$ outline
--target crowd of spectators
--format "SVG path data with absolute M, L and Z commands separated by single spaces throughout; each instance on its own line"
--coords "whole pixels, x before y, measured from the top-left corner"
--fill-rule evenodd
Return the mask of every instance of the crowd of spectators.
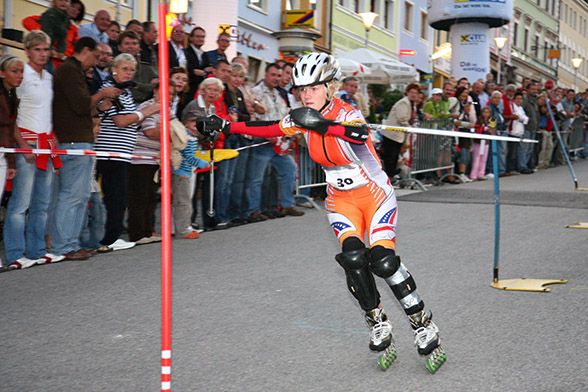
M 132 19 L 123 27 L 104 10 L 96 12 L 93 22 L 77 27 L 86 11 L 80 0 L 56 0 L 44 14 L 24 19 L 23 26 L 30 31 L 24 38 L 26 62 L 7 54 L 0 59 L 0 146 L 23 148 L 52 148 L 124 154 L 120 156 L 0 154 L 0 196 L 8 179 L 11 185 L 3 227 L 5 254 L 2 271 L 67 260 L 84 260 L 98 253 L 129 249 L 137 245 L 161 241 L 154 221 L 159 197 L 159 160 L 145 158 L 160 156 L 160 94 L 170 96 L 173 228 L 175 239 L 198 239 L 201 233 L 270 219 L 304 215 L 296 206 L 294 195 L 297 164 L 293 156 L 293 145 L 301 141 L 285 136 L 268 140 L 236 134 L 210 141 L 196 130 L 196 118 L 215 114 L 229 121 L 280 120 L 301 103 L 296 90 L 291 84 L 293 64 L 280 60 L 267 65 L 261 81 L 247 80 L 248 64 L 246 57 L 226 58 L 231 36 L 222 32 L 216 39 L 217 49 L 203 51 L 207 31 L 195 26 L 188 34 L 182 25 L 175 26 L 168 41 L 170 75 L 158 75 L 157 25 Z M 498 143 L 499 175 L 529 174 L 563 162 L 562 151 L 554 141 L 553 124 L 546 111 L 549 104 L 570 152 L 582 151 L 588 94 L 558 88 L 541 92 L 538 83 L 526 79 L 521 87 L 496 85 L 492 80 L 450 80 L 427 95 L 416 82 L 406 86 L 405 97 L 395 103 L 384 123 L 394 125 L 415 126 L 424 121 L 451 119 L 456 131 L 486 133 L 538 139 L 540 144 Z M 450 182 L 482 180 L 492 176 L 488 158 L 488 144 L 461 138 L 455 147 L 456 175 L 443 177 Z M 408 146 L 407 133 L 383 132 L 379 153 L 385 170 L 393 181 L 399 176 L 398 161 Z M 360 92 L 360 81 L 354 77 L 344 78 L 337 96 L 368 116 L 373 102 Z M 239 149 L 238 157 L 216 162 L 213 178 L 209 162 L 196 157 L 196 150 L 217 149 Z M 170 91 L 160 91 L 160 78 L 170 78 Z M 126 229 L 128 240 L 122 238 Z
M 588 90 L 579 94 L 573 89 L 554 88 L 545 89 L 536 81 L 526 78 L 520 86 L 511 83 L 504 85 L 494 83 L 490 73 L 485 80 L 479 79 L 471 83 L 465 78 L 458 80 L 451 78 L 444 83 L 443 88 L 433 88 L 429 98 L 425 97 L 418 83 L 409 84 L 405 90 L 405 97 L 396 102 L 384 122 L 389 125 L 416 126 L 438 121 L 437 126 L 453 129 L 459 132 L 473 132 L 538 140 L 537 144 L 518 142 L 497 142 L 498 174 L 500 178 L 522 174 L 529 175 L 537 171 L 565 163 L 564 151 L 558 141 L 555 126 L 559 130 L 565 151 L 573 160 L 588 157 L 586 126 L 588 119 Z M 492 144 L 474 139 L 459 138 L 453 150 L 454 175 L 436 174 L 432 179 L 437 186 L 439 181 L 457 183 L 486 180 L 494 177 L 489 150 Z M 409 134 L 384 130 L 381 151 L 382 163 L 390 178 L 394 180 L 400 177 L 399 158 L 409 146 Z M 549 113 L 550 107 L 553 119 Z

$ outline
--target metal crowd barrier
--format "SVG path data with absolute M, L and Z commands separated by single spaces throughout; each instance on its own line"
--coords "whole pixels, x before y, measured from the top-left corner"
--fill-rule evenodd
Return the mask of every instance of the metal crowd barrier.
M 450 170 L 450 172 L 443 175 L 439 180 L 449 176 L 457 176 L 453 172 L 454 166 L 453 157 L 453 153 L 456 137 L 450 137 L 420 134 L 411 134 L 409 140 L 409 154 L 410 158 L 407 164 L 408 168 L 408 177 L 399 180 L 400 184 L 412 184 L 418 187 L 422 190 L 427 190 L 421 181 L 414 177 L 415 175 L 443 170 Z M 430 129 L 449 130 L 454 130 L 455 128 L 453 119 L 433 119 L 431 120 L 424 120 L 414 124 L 415 127 Z
M 310 157 L 306 145 L 303 145 L 304 141 L 301 142 L 299 137 L 294 142 L 295 159 L 298 167 L 295 188 L 295 198 L 299 199 L 303 199 L 307 201 L 315 208 L 319 210 L 321 209 L 319 206 L 310 195 L 310 189 L 316 187 L 324 187 L 327 185 L 324 172 L 320 165 L 314 162 Z

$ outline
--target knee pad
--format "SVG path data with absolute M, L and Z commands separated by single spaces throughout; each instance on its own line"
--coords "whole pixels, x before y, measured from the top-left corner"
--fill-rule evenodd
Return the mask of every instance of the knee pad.
M 395 251 L 378 245 L 371 249 L 370 252 L 369 268 L 371 272 L 380 277 L 385 279 L 391 277 L 398 269 L 400 265 L 400 258 L 395 255 Z
M 360 307 L 366 312 L 375 308 L 379 305 L 380 299 L 373 276 L 368 267 L 369 257 L 367 249 L 363 248 L 343 252 L 336 255 L 336 260 L 345 270 L 347 285 L 349 290 L 359 303 Z

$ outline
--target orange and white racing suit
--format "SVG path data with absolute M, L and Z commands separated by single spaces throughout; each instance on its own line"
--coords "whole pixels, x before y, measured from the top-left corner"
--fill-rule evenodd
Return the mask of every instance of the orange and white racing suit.
M 299 132 L 303 133 L 307 143 L 310 157 L 323 167 L 328 185 L 327 191 L 328 195 L 325 201 L 329 221 L 340 243 L 350 236 L 355 236 L 363 241 L 367 229 L 369 248 L 379 245 L 391 249 L 395 248 L 397 212 L 397 203 L 394 191 L 387 175 L 383 170 L 372 143 L 371 136 L 362 144 L 353 143 L 337 136 L 315 132 L 293 126 L 285 127 L 286 120 L 272 126 L 264 127 L 266 131 L 260 131 L 260 127 L 252 127 L 257 129 L 253 136 L 276 137 L 278 126 L 282 134 L 293 135 Z M 340 99 L 333 98 L 321 112 L 323 118 L 342 122 L 365 122 L 361 113 Z M 246 123 L 232 123 L 231 132 L 252 134 L 253 128 L 238 125 Z

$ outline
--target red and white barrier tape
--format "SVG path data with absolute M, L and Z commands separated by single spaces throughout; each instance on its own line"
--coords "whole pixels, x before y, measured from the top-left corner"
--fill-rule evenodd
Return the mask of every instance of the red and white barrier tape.
M 124 153 L 115 153 L 98 151 L 88 150 L 47 149 L 31 149 L 9 148 L 0 147 L 0 153 L 11 153 L 34 154 L 64 155 L 87 156 L 91 156 L 115 158 L 140 159 L 159 159 L 159 156 L 147 156 Z

